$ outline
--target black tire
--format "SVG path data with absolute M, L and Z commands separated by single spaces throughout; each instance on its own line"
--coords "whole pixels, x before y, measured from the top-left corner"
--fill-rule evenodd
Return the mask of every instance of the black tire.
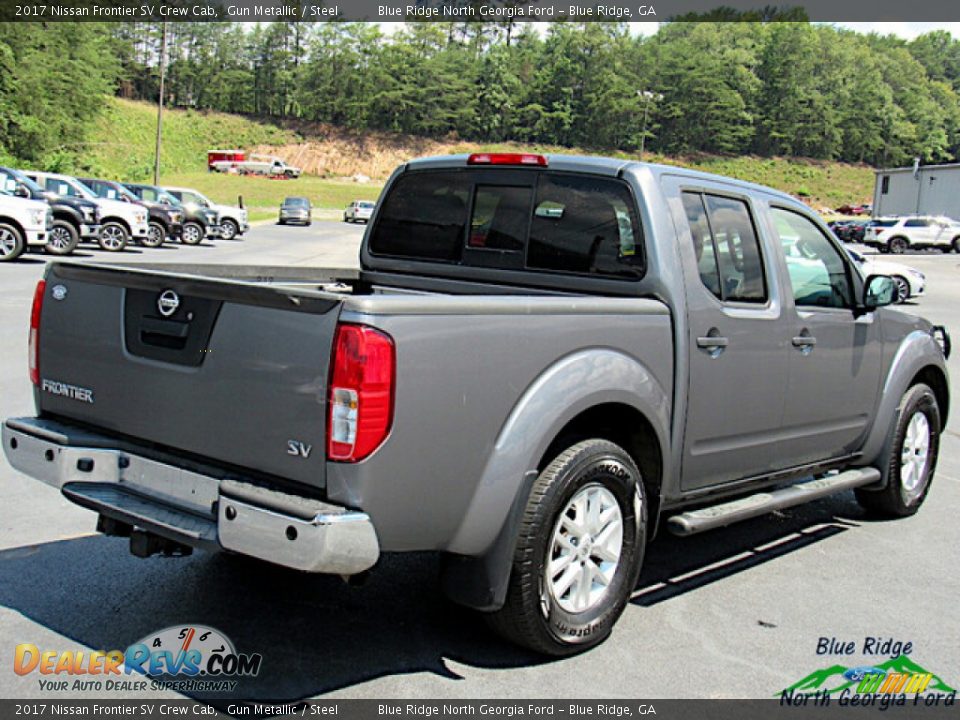
M 897 236 L 890 238 L 887 244 L 887 250 L 892 254 L 897 254 L 895 255 L 903 254 L 909 247 L 909 242 L 903 236 Z
M 4 223 L 0 223 L 0 262 L 11 262 L 17 259 L 26 249 L 26 241 L 19 229 L 12 225 Z
M 910 286 L 908 281 L 901 276 L 894 275 L 892 278 L 897 288 L 897 294 L 896 303 L 901 304 L 907 301 L 910 296 Z
M 126 227 L 121 223 L 114 221 L 108 221 L 102 224 L 98 238 L 98 244 L 101 249 L 110 252 L 120 252 L 124 250 L 129 242 L 129 233 Z
M 157 248 L 162 246 L 166 238 L 167 232 L 165 227 L 160 222 L 149 222 L 148 235 L 139 241 L 142 246 L 149 248 Z
M 960 253 L 960 236 L 956 236 L 958 237 L 953 238 L 951 244 L 951 248 L 954 253 Z
M 201 224 L 193 221 L 189 221 L 184 224 L 182 232 L 181 241 L 184 244 L 194 246 L 199 245 L 203 240 L 205 236 L 205 229 Z
M 542 472 L 534 484 L 525 509 L 515 550 L 505 605 L 499 610 L 486 616 L 493 629 L 508 640 L 543 654 L 558 656 L 570 655 L 594 647 L 606 639 L 624 609 L 637 582 L 646 542 L 646 501 L 639 471 L 631 457 L 620 447 L 606 440 L 592 439 L 577 443 L 557 456 Z M 567 538 L 567 555 L 554 538 L 565 516 L 572 523 L 577 514 L 568 504 L 583 493 L 596 492 L 598 487 L 615 500 L 621 519 L 622 535 L 619 559 L 604 590 L 579 613 L 560 606 L 573 601 L 573 585 L 561 590 L 559 598 L 545 576 L 546 563 L 566 560 L 553 582 L 562 583 L 565 574 L 570 572 L 582 582 L 582 573 L 597 567 L 594 540 L 608 531 L 609 525 L 598 531 L 591 529 L 581 544 Z M 594 574 L 588 574 L 589 588 L 594 588 Z
M 888 475 L 887 486 L 878 492 L 859 488 L 855 491 L 857 500 L 863 508 L 873 515 L 890 518 L 906 517 L 915 514 L 928 494 L 938 460 L 940 429 L 940 414 L 936 397 L 930 387 L 925 384 L 917 384 L 907 390 L 898 407 L 888 456 L 884 460 Z M 919 457 L 909 436 L 910 425 L 918 414 L 924 419 L 928 432 L 928 445 L 921 468 L 904 469 L 904 457 Z M 911 483 L 915 473 L 916 484 Z
M 55 220 L 44 249 L 46 253 L 58 256 L 68 255 L 74 252 L 80 241 L 79 231 L 69 222 L 62 220 Z
M 233 240 L 239 233 L 239 226 L 233 219 L 224 219 L 221 224 L 221 238 L 225 240 Z

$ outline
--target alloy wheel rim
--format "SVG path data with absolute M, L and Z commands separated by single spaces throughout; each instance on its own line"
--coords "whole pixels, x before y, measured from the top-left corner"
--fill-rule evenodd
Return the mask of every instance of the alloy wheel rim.
M 109 226 L 101 230 L 101 236 L 107 248 L 112 249 L 118 249 L 121 247 L 123 240 L 123 235 L 121 229 L 114 226 Z
M 71 238 L 69 231 L 62 227 L 56 226 L 50 232 L 50 245 L 56 249 L 63 250 L 69 246 Z
M 163 243 L 163 235 L 160 229 L 156 227 L 149 227 L 148 233 L 150 240 L 154 245 L 158 246 Z
M 902 302 L 909 298 L 909 288 L 908 284 L 905 280 L 901 278 L 897 278 L 895 281 L 897 286 L 898 300 Z
M 581 488 L 569 501 L 558 517 L 551 538 L 544 570 L 544 582 L 550 596 L 559 607 L 569 613 L 581 613 L 596 607 L 607 595 L 620 563 L 623 543 L 623 517 L 619 504 L 613 494 L 601 484 L 592 483 Z
M 225 239 L 232 239 L 236 233 L 234 227 L 231 223 L 224 223 L 222 230 L 222 234 Z
M 198 239 L 199 234 L 194 226 L 188 226 L 183 232 L 185 240 L 190 243 Z
M 917 498 L 922 492 L 926 484 L 926 467 L 929 459 L 931 435 L 929 422 L 925 414 L 918 410 L 913 415 L 908 422 L 902 446 L 900 471 L 901 491 L 904 501 L 908 504 Z
M 16 239 L 11 231 L 5 230 L 0 230 L 0 255 L 6 256 L 12 254 L 16 248 Z

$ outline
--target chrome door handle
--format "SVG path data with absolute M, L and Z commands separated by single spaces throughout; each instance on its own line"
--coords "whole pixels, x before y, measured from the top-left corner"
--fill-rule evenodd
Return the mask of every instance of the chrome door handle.
M 725 348 L 729 345 L 729 341 L 727 338 L 718 336 L 703 336 L 697 338 L 697 347 L 704 349 L 714 349 Z
M 792 338 L 792 344 L 798 348 L 813 348 L 817 343 L 816 338 L 802 335 Z

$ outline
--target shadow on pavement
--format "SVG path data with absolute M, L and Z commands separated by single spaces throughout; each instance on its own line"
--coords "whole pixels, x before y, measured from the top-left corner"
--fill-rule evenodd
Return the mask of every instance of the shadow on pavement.
M 364 587 L 348 586 L 337 577 L 305 575 L 241 557 L 198 553 L 186 559 L 164 558 L 138 559 L 128 555 L 125 539 L 89 536 L 0 551 L 0 603 L 55 632 L 95 649 L 124 649 L 147 634 L 175 625 L 204 624 L 226 633 L 240 653 L 262 653 L 263 663 L 259 677 L 243 679 L 234 696 L 196 695 L 219 708 L 236 699 L 292 702 L 385 676 L 429 672 L 454 680 L 460 677 L 446 666 L 446 659 L 481 668 L 527 667 L 551 661 L 500 641 L 476 614 L 445 601 L 437 584 L 437 554 L 423 553 L 385 556 Z M 842 496 L 683 540 L 664 534 L 650 546 L 634 606 L 649 606 L 731 576 L 857 525 L 834 518 L 838 512 L 858 517 L 855 502 Z M 36 642 L 36 638 L 16 637 L 14 643 Z M 642 611 L 629 606 L 626 613 Z
M 658 537 L 648 548 L 638 587 L 631 601 L 634 605 L 651 606 L 724 579 L 856 527 L 867 518 L 851 493 L 845 493 L 814 502 L 789 508 L 723 528 L 684 538 L 676 537 L 668 533 L 663 518 Z M 838 517 L 857 518 L 852 521 Z

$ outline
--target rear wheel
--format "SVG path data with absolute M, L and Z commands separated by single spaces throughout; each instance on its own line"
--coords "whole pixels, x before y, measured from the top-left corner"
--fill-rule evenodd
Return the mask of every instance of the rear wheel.
M 6 262 L 15 260 L 25 251 L 26 247 L 25 239 L 18 229 L 11 225 L 0 223 L 0 262 Z
M 925 384 L 917 384 L 908 389 L 901 400 L 889 452 L 886 459 L 888 476 L 887 486 L 881 491 L 856 490 L 856 498 L 863 508 L 874 514 L 886 517 L 904 517 L 916 513 L 927 495 L 936 467 L 939 452 L 940 416 L 936 398 L 930 387 Z
M 900 276 L 891 276 L 896 285 L 897 291 L 896 303 L 904 303 L 910 296 L 910 286 L 907 280 Z
M 956 236 L 958 237 L 953 238 L 951 244 L 951 248 L 954 253 L 960 253 L 960 236 Z
M 505 638 L 542 653 L 558 656 L 571 655 L 599 644 L 608 636 L 622 612 L 637 581 L 646 540 L 646 508 L 640 473 L 631 457 L 622 448 L 606 440 L 594 439 L 577 443 L 556 457 L 535 481 L 524 514 L 515 551 L 505 606 L 486 617 L 493 628 Z
M 166 230 L 163 225 L 157 222 L 149 222 L 148 235 L 139 241 L 144 246 L 150 248 L 156 248 L 162 246 L 166 237 Z
M 184 244 L 194 246 L 199 244 L 203 240 L 205 233 L 203 228 L 199 223 L 193 222 L 186 222 L 183 227 L 181 240 Z
M 104 250 L 111 252 L 119 252 L 125 249 L 129 241 L 129 234 L 126 228 L 118 222 L 114 221 L 108 221 L 102 225 L 98 241 L 99 246 Z
M 903 254 L 909 247 L 908 241 L 902 237 L 898 236 L 890 239 L 887 246 L 888 251 L 892 254 Z
M 50 254 L 55 255 L 67 255 L 73 252 L 78 245 L 80 240 L 79 233 L 73 225 L 63 220 L 55 220 L 52 228 L 48 235 L 48 241 L 45 246 L 45 251 Z
M 222 221 L 221 232 L 221 238 L 227 240 L 232 240 L 239 234 L 239 227 L 237 223 L 229 218 Z

